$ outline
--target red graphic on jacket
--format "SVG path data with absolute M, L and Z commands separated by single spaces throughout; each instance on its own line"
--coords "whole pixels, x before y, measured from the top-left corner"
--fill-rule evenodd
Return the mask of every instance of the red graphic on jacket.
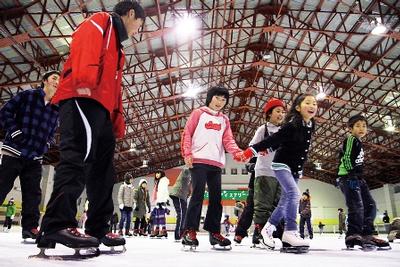
M 206 129 L 210 129 L 220 131 L 221 129 L 221 124 L 215 123 L 214 123 L 211 121 L 210 121 L 206 123 L 205 126 Z

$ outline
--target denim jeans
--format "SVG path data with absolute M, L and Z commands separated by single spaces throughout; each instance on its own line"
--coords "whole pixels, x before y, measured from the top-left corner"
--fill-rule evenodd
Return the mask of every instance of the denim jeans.
M 364 179 L 359 179 L 355 177 L 346 177 L 348 176 L 339 178 L 339 186 L 345 197 L 346 204 L 348 209 L 348 218 L 347 216 L 348 230 L 346 236 L 355 234 L 366 235 L 372 235 L 375 231 L 373 223 L 375 219 L 376 215 L 376 206 L 375 202 L 370 193 L 368 186 Z
M 124 222 L 125 224 L 125 231 L 129 231 L 130 229 L 131 220 L 131 216 L 132 210 L 121 209 L 121 219 L 119 224 L 119 228 L 121 231 L 124 227 Z
M 300 198 L 300 194 L 299 189 L 297 184 L 298 180 L 297 178 L 294 178 L 291 172 L 287 170 L 274 170 L 277 179 L 281 187 L 281 194 L 280 199 L 277 206 L 272 213 L 269 222 L 277 227 L 281 220 L 284 219 L 285 223 L 285 231 L 297 230 L 297 226 L 296 219 L 298 206 Z

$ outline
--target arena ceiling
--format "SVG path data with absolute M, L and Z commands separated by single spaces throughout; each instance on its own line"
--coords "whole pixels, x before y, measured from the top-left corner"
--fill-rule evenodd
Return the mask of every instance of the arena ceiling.
M 219 83 L 230 89 L 231 97 L 225 111 L 231 120 L 233 133 L 240 147 L 246 148 L 258 126 L 264 123 L 262 107 L 270 97 L 282 98 L 289 106 L 294 96 L 305 91 L 324 91 L 327 96 L 319 102 L 318 125 L 304 175 L 329 183 L 334 183 L 341 143 L 346 134 L 346 123 L 349 116 L 360 113 L 367 116 L 370 126 L 365 142 L 366 156 L 365 177 L 371 188 L 400 181 L 400 136 L 398 126 L 400 122 L 400 1 L 396 0 L 229 0 L 169 0 L 146 0 L 142 2 L 148 16 L 140 34 L 125 42 L 126 62 L 123 81 L 124 116 L 127 122 L 126 137 L 118 142 L 115 157 L 116 169 L 119 177 L 128 171 L 137 176 L 152 172 L 156 168 L 169 168 L 184 164 L 180 152 L 180 137 L 191 110 L 204 104 L 206 89 Z M 0 107 L 16 93 L 37 86 L 40 81 L 40 74 L 49 69 L 60 69 L 68 55 L 72 32 L 83 20 L 94 12 L 111 10 L 117 0 L 1 0 L 0 5 Z M 57 146 L 46 155 L 47 162 L 54 163 L 58 161 Z M 193 21 L 186 21 L 194 18 L 196 30 L 189 36 L 182 36 Z M 387 29 L 378 35 L 372 34 L 375 27 L 384 25 Z M 194 90 L 199 90 L 198 96 L 194 98 L 186 96 Z M 149 167 L 140 167 L 146 159 Z M 385 130 L 390 125 L 393 131 Z

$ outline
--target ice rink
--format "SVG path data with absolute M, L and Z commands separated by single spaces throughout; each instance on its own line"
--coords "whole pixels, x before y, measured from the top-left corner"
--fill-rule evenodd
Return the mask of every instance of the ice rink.
M 233 245 L 231 251 L 220 251 L 212 250 L 206 234 L 199 234 L 200 245 L 195 252 L 183 251 L 180 243 L 173 242 L 173 232 L 168 239 L 153 239 L 142 237 L 127 238 L 127 251 L 122 254 L 106 255 L 78 261 L 61 261 L 37 259 L 28 259 L 29 255 L 37 254 L 38 250 L 35 244 L 23 243 L 21 237 L 21 228 L 13 227 L 12 231 L 8 233 L 0 232 L 0 267 L 14 267 L 27 266 L 31 267 L 42 266 L 105 266 L 109 267 L 116 266 L 135 266 L 139 267 L 148 266 L 156 267 L 161 266 L 186 267 L 193 266 L 222 267 L 239 266 L 243 267 L 250 266 L 266 266 L 270 267 L 283 266 L 315 266 L 319 267 L 334 266 L 375 266 L 400 266 L 400 241 L 396 240 L 392 245 L 392 249 L 387 251 L 372 251 L 366 252 L 359 250 L 349 251 L 343 250 L 345 241 L 332 234 L 316 235 L 311 243 L 310 252 L 306 254 L 289 254 L 281 253 L 277 250 L 273 251 L 251 248 L 251 240 L 247 237 L 240 246 Z M 73 250 L 58 244 L 55 250 L 48 250 L 47 254 L 73 254 Z

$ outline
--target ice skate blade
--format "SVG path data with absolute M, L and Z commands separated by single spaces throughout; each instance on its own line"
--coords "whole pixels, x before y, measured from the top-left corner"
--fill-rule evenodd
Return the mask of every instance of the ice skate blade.
M 101 251 L 97 248 L 86 248 L 74 249 L 75 253 L 71 255 L 46 255 L 45 252 L 46 248 L 40 248 L 40 252 L 36 255 L 32 255 L 27 258 L 32 259 L 36 259 L 57 260 L 78 261 L 80 260 L 87 259 L 99 256 Z M 88 254 L 81 254 L 80 251 L 83 250 L 87 250 Z
M 191 245 L 193 246 L 187 245 L 183 245 L 182 250 L 186 252 L 197 252 L 197 246 Z
M 36 244 L 36 240 L 32 239 L 24 239 L 20 242 L 23 244 Z
M 307 246 L 299 246 L 295 247 L 282 247 L 280 250 L 281 253 L 290 253 L 299 254 L 308 253 L 309 251 L 309 247 Z
M 119 246 L 111 246 L 106 248 L 111 248 L 108 250 L 101 249 L 99 250 L 100 254 L 105 255 L 113 255 L 125 253 L 127 250 L 125 246 L 126 245 L 122 245 L 122 249 L 115 249 L 115 247 L 121 247 Z
M 372 251 L 376 251 L 378 247 L 370 245 L 359 246 L 361 245 L 357 245 L 353 246 L 348 246 L 345 248 L 341 250 L 345 250 L 350 251 L 360 250 L 366 252 Z
M 227 251 L 232 250 L 232 249 L 231 245 L 223 246 L 216 245 L 212 245 L 212 248 L 211 249 L 218 251 Z

